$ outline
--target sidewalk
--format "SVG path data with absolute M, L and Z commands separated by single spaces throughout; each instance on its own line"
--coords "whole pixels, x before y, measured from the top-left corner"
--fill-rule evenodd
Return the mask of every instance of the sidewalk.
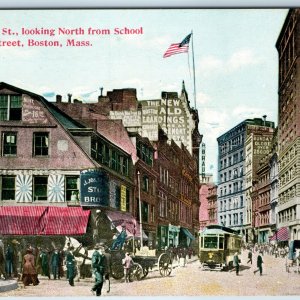
M 0 279 L 0 293 L 3 292 L 4 292 L 16 289 L 18 288 L 18 284 L 16 280 L 12 279 L 8 279 L 6 280 Z

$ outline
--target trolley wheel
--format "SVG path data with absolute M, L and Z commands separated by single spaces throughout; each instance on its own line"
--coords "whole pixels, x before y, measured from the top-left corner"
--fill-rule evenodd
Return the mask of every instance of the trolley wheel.
M 124 269 L 121 263 L 114 262 L 113 264 L 112 262 L 111 270 L 111 274 L 113 278 L 117 280 L 121 279 L 124 275 Z
M 159 271 L 161 275 L 161 276 L 165 277 L 170 275 L 172 270 L 172 261 L 169 255 L 165 253 L 163 253 L 159 256 L 158 263 Z
M 129 280 L 131 281 L 138 280 L 138 281 L 142 279 L 144 276 L 143 269 L 141 265 L 137 263 L 134 263 L 134 264 L 130 271 Z

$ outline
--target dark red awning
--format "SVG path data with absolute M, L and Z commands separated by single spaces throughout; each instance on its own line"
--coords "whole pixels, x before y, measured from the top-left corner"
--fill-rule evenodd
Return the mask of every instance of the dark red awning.
M 287 227 L 281 227 L 278 231 L 274 233 L 274 235 L 268 240 L 273 241 L 288 241 L 289 237 L 289 232 Z
M 137 222 L 135 218 L 129 213 L 127 212 L 111 211 L 107 211 L 105 212 L 108 218 L 119 232 L 121 232 L 123 227 L 127 228 L 126 229 L 127 238 L 135 236 L 136 237 L 140 237 L 140 226 Z M 146 235 L 143 230 L 143 239 L 147 239 L 147 235 Z
M 86 232 L 90 211 L 88 210 L 84 210 L 80 207 L 59 207 L 37 206 L 4 206 L 0 208 L 0 234 L 7 235 L 80 235 Z

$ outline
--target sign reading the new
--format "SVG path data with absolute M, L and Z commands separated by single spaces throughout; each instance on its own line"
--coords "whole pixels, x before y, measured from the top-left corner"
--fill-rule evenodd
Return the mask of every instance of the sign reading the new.
M 109 206 L 109 182 L 107 174 L 103 170 L 95 169 L 88 169 L 90 170 L 85 170 L 80 173 L 80 198 L 81 206 Z

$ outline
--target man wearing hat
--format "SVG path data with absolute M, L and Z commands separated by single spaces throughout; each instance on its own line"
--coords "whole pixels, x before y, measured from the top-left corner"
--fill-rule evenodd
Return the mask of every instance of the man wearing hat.
M 73 245 L 72 247 L 71 245 L 66 254 L 66 258 L 67 276 L 70 285 L 73 286 L 74 286 L 74 279 L 76 275 L 76 269 L 75 271 L 76 264 L 75 257 L 73 253 L 74 249 Z
M 51 256 L 51 267 L 54 280 L 58 279 L 57 278 L 57 276 L 59 280 L 60 278 L 59 270 L 60 260 L 59 252 L 58 248 L 55 248 L 54 251 Z
M 96 296 L 101 296 L 102 287 L 105 280 L 106 266 L 106 258 L 104 254 L 104 247 L 98 243 L 97 243 L 94 248 L 94 252 L 92 256 L 92 265 L 93 271 L 95 278 L 95 283 L 91 290 L 93 293 L 96 292 Z

